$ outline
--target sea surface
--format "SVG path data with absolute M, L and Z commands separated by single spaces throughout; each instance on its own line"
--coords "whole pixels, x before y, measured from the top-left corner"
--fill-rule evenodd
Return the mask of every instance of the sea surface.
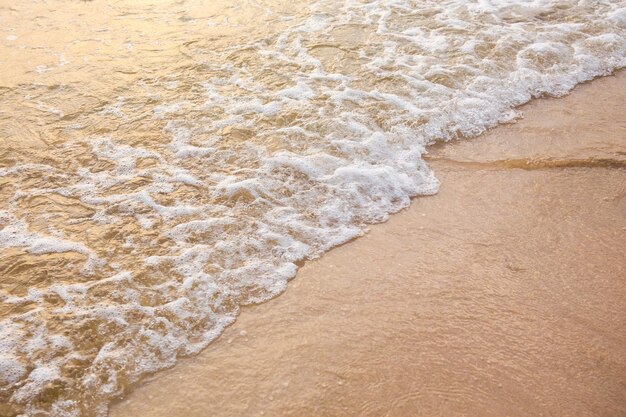
M 363 234 L 370 225 L 409 205 L 411 197 L 436 193 L 440 183 L 421 157 L 430 143 L 475 136 L 496 124 L 516 121 L 516 107 L 537 96 L 565 94 L 579 83 L 626 66 L 626 3 L 622 1 L 491 0 L 410 1 L 404 0 L 336 1 L 62 0 L 8 2 L 0 0 L 0 416 L 106 416 L 109 402 L 125 395 L 140 378 L 173 365 L 179 357 L 197 353 L 234 321 L 241 306 L 262 302 L 281 293 L 302 263 Z

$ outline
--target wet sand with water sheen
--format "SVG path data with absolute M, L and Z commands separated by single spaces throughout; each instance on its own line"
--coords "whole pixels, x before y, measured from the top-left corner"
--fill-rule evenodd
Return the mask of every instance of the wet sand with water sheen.
M 443 185 L 437 196 L 417 198 L 410 208 L 371 228 L 370 233 L 303 266 L 285 294 L 265 304 L 245 309 L 234 325 L 200 355 L 180 362 L 175 368 L 157 375 L 112 409 L 111 416 L 419 416 L 626 416 L 626 129 L 626 72 L 579 86 L 569 97 L 539 99 L 521 108 L 525 117 L 514 124 L 501 126 L 476 139 L 431 147 L 428 160 Z
M 302 264 L 363 234 L 366 228 L 409 206 L 412 197 L 436 194 L 439 182 L 422 157 L 427 145 L 438 140 L 475 136 L 516 116 L 513 108 L 543 95 L 563 96 L 578 84 L 626 67 L 626 7 L 619 1 L 315 0 L 220 0 L 0 1 L 0 417 L 106 417 L 110 401 L 123 397 L 148 376 L 174 366 L 180 357 L 195 356 L 221 335 L 247 305 L 262 303 L 283 292 Z M 417 199 L 420 223 L 397 220 L 379 230 L 393 230 L 395 222 L 404 222 L 387 240 L 374 236 L 341 249 L 325 261 L 309 264 L 285 301 L 277 302 L 277 313 L 257 313 L 209 350 L 207 363 L 224 369 L 208 372 L 202 363 L 197 376 L 183 365 L 182 381 L 203 400 L 188 399 L 166 384 L 168 408 L 191 402 L 205 415 L 228 415 L 217 407 L 223 392 L 227 405 L 235 415 L 271 414 L 334 415 L 346 407 L 348 413 L 366 414 L 371 403 L 398 414 L 404 403 L 409 413 L 440 397 L 479 398 L 457 387 L 481 387 L 469 379 L 468 367 L 477 367 L 476 376 L 493 378 L 469 352 L 482 333 L 472 327 L 483 322 L 486 339 L 501 333 L 507 347 L 527 338 L 527 313 L 514 296 L 530 294 L 527 288 L 486 301 L 482 292 L 506 281 L 501 271 L 528 284 L 523 271 L 540 271 L 543 280 L 562 264 L 534 266 L 494 228 L 506 226 L 512 243 L 529 230 L 546 231 L 558 205 L 590 201 L 613 191 L 622 165 L 619 145 L 605 144 L 604 136 L 565 156 L 567 145 L 550 133 L 554 148 L 536 147 L 537 156 L 558 158 L 529 166 L 545 170 L 522 172 L 527 155 L 499 151 L 521 143 L 516 136 L 488 146 L 446 147 L 431 158 L 448 188 L 434 199 Z M 528 193 L 528 201 L 504 201 L 499 189 Z M 553 187 L 564 201 L 537 206 Z M 265 341 L 273 353 L 266 358 L 258 330 L 278 335 Z M 616 121 L 600 107 L 587 120 Z M 486 348 L 493 367 L 501 370 L 506 361 Z M 494 268 L 494 284 L 486 283 L 480 267 Z M 240 331 L 234 350 L 219 350 Z M 487 306 L 496 310 L 483 317 L 470 314 Z M 450 376 L 435 368 L 441 361 L 456 373 Z M 507 256 L 502 271 L 496 268 L 499 250 Z M 587 190 L 579 185 L 588 180 L 604 188 Z M 614 269 L 616 254 L 589 246 L 610 258 Z M 507 325 L 494 331 L 494 318 L 501 317 Z M 487 156 L 472 163 L 462 161 L 482 152 Z M 519 351 L 510 346 L 500 353 L 509 356 Z M 272 369 L 266 388 L 258 382 Z M 566 240 L 557 227 L 551 239 Z M 238 372 L 253 372 L 248 382 Z M 532 230 L 537 217 L 546 223 Z M 202 379 L 213 378 L 219 389 Z

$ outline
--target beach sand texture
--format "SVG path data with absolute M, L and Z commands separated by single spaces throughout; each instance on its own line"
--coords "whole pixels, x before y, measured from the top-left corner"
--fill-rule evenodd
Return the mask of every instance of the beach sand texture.
M 107 417 L 113 401 L 115 416 L 296 416 L 533 415 L 611 416 L 626 415 L 625 270 L 625 74 L 618 70 L 626 68 L 626 5 L 616 0 L 503 0 L 233 0 L 0 1 L 0 417 Z M 518 120 L 520 106 L 539 97 L 565 97 L 577 85 L 595 79 L 564 99 L 544 98 L 522 108 L 527 118 Z M 289 288 L 287 295 L 264 305 Z
M 371 228 L 366 236 L 335 249 L 302 268 L 286 293 L 273 301 L 244 310 L 237 322 L 199 356 L 181 361 L 176 367 L 156 376 L 112 409 L 112 417 L 143 416 L 495 416 L 626 416 L 626 151 L 626 72 L 579 86 L 569 97 L 539 99 L 521 108 L 525 117 L 514 124 L 500 126 L 475 139 L 430 147 L 428 160 L 443 185 L 437 196 L 416 198 L 410 208 Z

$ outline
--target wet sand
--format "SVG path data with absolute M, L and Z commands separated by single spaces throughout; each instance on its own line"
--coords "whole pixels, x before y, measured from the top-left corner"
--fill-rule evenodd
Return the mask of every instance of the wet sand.
M 235 324 L 199 356 L 183 360 L 174 368 L 158 374 L 112 408 L 111 416 L 419 416 L 626 416 L 626 132 L 626 71 L 579 86 L 569 97 L 536 100 L 521 109 L 525 117 L 514 124 L 499 127 L 475 139 L 432 147 L 428 159 L 442 184 L 438 195 L 416 199 L 410 208 L 371 228 L 370 233 L 303 266 L 285 294 L 265 304 L 245 309 Z

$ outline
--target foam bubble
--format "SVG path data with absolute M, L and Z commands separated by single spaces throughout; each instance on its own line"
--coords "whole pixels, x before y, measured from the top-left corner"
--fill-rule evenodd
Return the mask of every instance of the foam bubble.
M 521 2 L 512 0 L 439 2 L 432 0 L 417 3 L 406 0 L 343 1 L 320 0 L 311 4 L 303 16 L 281 16 L 281 31 L 268 38 L 232 42 L 218 48 L 204 45 L 189 32 L 185 52 L 192 57 L 153 85 L 119 89 L 95 114 L 97 120 L 140 127 L 143 119 L 164 129 L 159 141 L 110 131 L 80 138 L 78 130 L 61 151 L 78 156 L 70 169 L 55 159 L 41 163 L 17 162 L 0 170 L 18 188 L 0 212 L 0 248 L 20 248 L 31 255 L 77 252 L 86 256 L 73 280 L 41 284 L 22 293 L 0 293 L 2 302 L 26 308 L 0 323 L 0 372 L 17 402 L 29 412 L 39 411 L 36 399 L 49 383 L 65 387 L 43 413 L 69 415 L 84 409 L 103 416 L 106 402 L 146 374 L 174 364 L 178 356 L 199 351 L 235 319 L 241 305 L 265 301 L 284 290 L 301 262 L 364 233 L 368 226 L 409 205 L 411 197 L 436 193 L 439 183 L 422 158 L 428 143 L 476 135 L 497 124 L 517 118 L 515 107 L 537 96 L 566 94 L 575 84 L 626 66 L 625 10 L 618 2 L 573 3 L 545 0 Z M 48 228 L 49 234 L 35 228 L 20 200 L 34 197 L 67 198 L 71 202 L 52 206 L 63 215 L 83 204 L 90 212 Z M 38 109 L 59 117 L 65 113 L 41 101 Z M 93 114 L 71 126 L 92 126 Z M 93 339 L 93 346 L 80 348 L 84 333 Z M 72 381 L 61 377 L 70 367 L 76 376 Z M 39 219 L 55 222 L 52 211 Z M 133 52 L 141 55 L 142 45 L 138 40 Z M 89 398 L 79 406 L 74 399 Z

